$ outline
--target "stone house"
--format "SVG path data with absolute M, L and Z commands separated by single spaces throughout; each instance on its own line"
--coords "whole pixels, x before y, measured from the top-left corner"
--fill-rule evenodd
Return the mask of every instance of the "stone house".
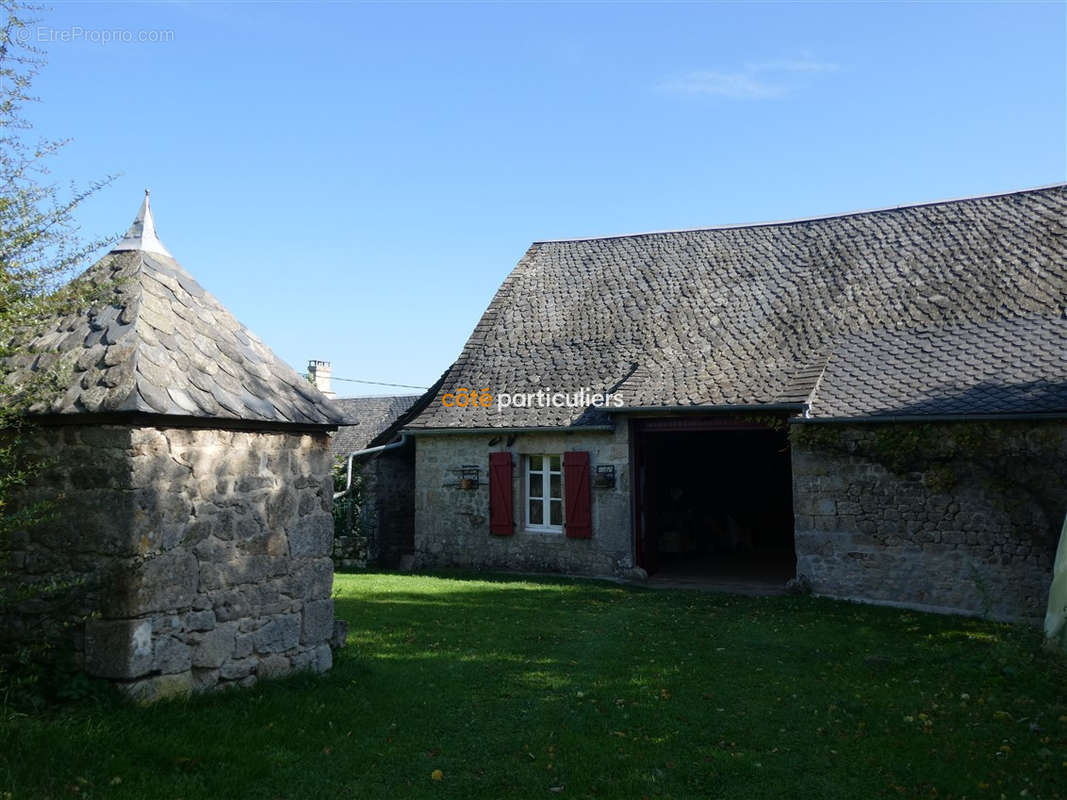
M 595 575 L 691 575 L 778 583 L 802 577 L 817 594 L 921 608 L 1016 618 L 1043 614 L 1055 541 L 1067 503 L 1067 186 L 1054 187 L 806 220 L 534 243 L 502 284 L 456 361 L 403 428 L 414 440 L 414 548 L 417 565 L 544 570 Z
M 302 668 L 321 672 L 332 666 L 331 643 L 335 635 L 330 551 L 333 537 L 328 433 L 344 420 L 341 410 L 278 358 L 177 263 L 157 237 L 147 196 L 127 236 L 79 279 L 107 288 L 108 295 L 92 307 L 39 323 L 21 344 L 5 379 L 18 387 L 42 372 L 55 369 L 63 384 L 53 399 L 36 404 L 29 448 L 47 459 L 47 467 L 19 500 L 58 499 L 53 520 L 15 534 L 10 555 L 19 581 L 61 576 L 78 589 L 73 604 L 64 606 L 76 618 L 92 615 L 74 645 L 88 673 L 116 681 L 133 697 L 144 699 L 233 684 L 242 685 Z M 0 624 L 4 636 L 20 637 L 42 609 L 33 599 Z

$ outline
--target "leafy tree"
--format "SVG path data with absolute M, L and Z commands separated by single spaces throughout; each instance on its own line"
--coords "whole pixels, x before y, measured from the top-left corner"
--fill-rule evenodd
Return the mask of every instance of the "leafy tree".
M 32 426 L 26 412 L 37 410 L 63 383 L 65 375 L 61 365 L 35 375 L 31 381 L 16 384 L 7 380 L 14 362 L 35 356 L 21 343 L 40 321 L 81 308 L 100 297 L 105 288 L 69 279 L 105 241 L 84 241 L 74 220 L 75 211 L 82 202 L 113 179 L 99 180 L 82 189 L 62 190 L 49 179 L 48 162 L 67 141 L 35 138 L 24 116 L 26 105 L 37 100 L 31 93 L 32 82 L 44 63 L 42 52 L 30 44 L 39 8 L 5 0 L 0 5 L 4 17 L 0 34 L 0 628 L 17 604 L 29 597 L 41 598 L 71 593 L 71 581 L 53 575 L 47 583 L 13 581 L 12 536 L 45 519 L 57 498 L 20 506 L 15 500 L 18 490 L 40 472 L 46 464 L 27 455 L 26 441 Z M 55 634 L 70 622 L 54 618 L 42 620 L 31 642 L 21 641 L 18 647 L 0 647 L 0 694 L 40 682 L 40 674 L 27 675 L 18 665 L 49 663 Z

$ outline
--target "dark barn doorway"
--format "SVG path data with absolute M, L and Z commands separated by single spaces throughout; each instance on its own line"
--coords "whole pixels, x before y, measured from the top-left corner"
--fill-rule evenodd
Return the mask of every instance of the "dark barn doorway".
M 749 584 L 753 587 L 781 588 L 796 572 L 791 470 L 787 431 L 756 422 L 720 418 L 680 419 L 663 418 L 635 421 L 634 454 L 636 464 L 635 509 L 638 563 L 651 575 L 683 582 Z

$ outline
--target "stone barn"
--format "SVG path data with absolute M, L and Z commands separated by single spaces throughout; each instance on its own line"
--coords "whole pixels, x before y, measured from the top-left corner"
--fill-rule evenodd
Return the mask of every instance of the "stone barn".
M 1067 505 L 1067 187 L 1059 185 L 1012 193 L 787 222 L 534 243 L 500 287 L 457 360 L 405 429 L 415 440 L 414 552 L 419 565 L 559 571 L 599 575 L 642 575 L 781 587 L 794 577 L 821 595 L 1017 619 L 1043 615 L 1056 539 Z
M 15 534 L 11 556 L 16 575 L 27 581 L 61 575 L 77 587 L 73 616 L 90 619 L 76 638 L 75 650 L 89 674 L 114 680 L 135 698 L 146 699 L 227 685 L 244 685 L 297 670 L 327 671 L 336 628 L 332 598 L 332 527 L 329 434 L 343 419 L 340 411 L 312 385 L 281 361 L 178 264 L 157 237 L 147 197 L 127 236 L 79 279 L 104 287 L 108 296 L 94 306 L 65 317 L 41 321 L 14 358 L 7 380 L 17 385 L 44 370 L 55 370 L 63 386 L 53 399 L 35 406 L 29 448 L 48 465 L 20 501 L 55 500 L 54 515 L 45 523 Z M 7 635 L 25 634 L 44 600 L 31 600 L 3 624 Z

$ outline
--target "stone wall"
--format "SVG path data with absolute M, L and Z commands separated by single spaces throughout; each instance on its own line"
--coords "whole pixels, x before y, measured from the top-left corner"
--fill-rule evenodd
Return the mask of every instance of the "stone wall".
M 620 425 L 617 430 L 564 433 L 476 434 L 425 434 L 416 437 L 415 566 L 515 569 L 594 575 L 624 574 L 633 568 L 629 459 L 626 425 Z M 617 484 L 612 488 L 591 488 L 592 536 L 588 539 L 569 539 L 562 533 L 524 530 L 522 456 L 527 454 L 562 453 L 569 451 L 589 451 L 591 464 L 591 485 L 597 465 L 614 464 Z M 507 449 L 513 453 L 513 491 L 516 524 L 513 536 L 493 536 L 489 529 L 488 453 Z M 478 465 L 481 479 L 477 489 L 461 489 L 459 470 L 464 465 Z
M 301 433 L 74 425 L 39 429 L 36 445 L 55 460 L 24 500 L 62 492 L 56 519 L 16 536 L 10 559 L 24 577 L 67 573 L 85 578 L 79 607 L 97 614 L 86 625 L 81 655 L 88 673 L 117 681 L 133 696 L 144 699 L 231 684 L 248 685 L 257 679 L 301 669 L 324 671 L 331 666 L 330 640 L 334 630 L 331 549 L 333 532 L 327 435 Z
M 367 567 L 367 551 L 365 538 L 361 535 L 337 535 L 334 540 L 332 555 L 335 571 L 363 569 Z
M 53 503 L 47 521 L 30 529 L 15 530 L 10 537 L 10 551 L 0 554 L 8 566 L 0 575 L 6 589 L 16 598 L 18 584 L 37 586 L 54 580 L 64 588 L 41 593 L 30 590 L 31 595 L 15 605 L 3 607 L 11 613 L 0 619 L 0 645 L 41 639 L 42 626 L 50 620 L 61 624 L 99 610 L 101 594 L 122 559 L 135 556 L 139 550 L 132 528 L 136 505 L 129 459 L 130 429 L 122 426 L 40 428 L 25 435 L 25 449 L 29 462 L 48 465 L 24 491 L 13 490 L 9 499 L 15 509 L 44 501 Z M 83 646 L 80 629 L 75 632 L 74 647 L 80 656 Z
M 836 424 L 802 423 L 792 425 L 794 498 L 798 575 L 806 577 L 818 594 L 932 610 L 980 614 L 1002 619 L 1035 619 L 1044 613 L 1058 531 L 1067 509 L 1067 422 L 1001 422 Z

